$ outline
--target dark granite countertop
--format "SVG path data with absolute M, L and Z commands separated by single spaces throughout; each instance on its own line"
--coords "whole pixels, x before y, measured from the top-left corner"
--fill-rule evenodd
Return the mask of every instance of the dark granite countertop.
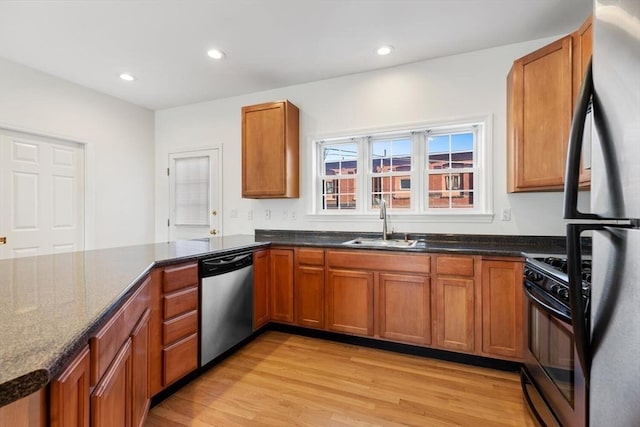
M 256 230 L 255 236 L 227 236 L 33 257 L 0 260 L 0 407 L 40 389 L 60 373 L 64 367 L 87 342 L 90 336 L 125 299 L 146 276 L 153 267 L 164 266 L 246 248 L 264 247 L 270 244 L 276 245 L 365 249 L 342 245 L 342 242 L 359 237 L 379 237 L 380 233 L 329 232 L 274 230 Z M 523 252 L 564 253 L 564 236 L 550 236 L 412 234 L 408 238 L 425 240 L 427 246 L 407 249 L 379 248 L 383 250 L 414 252 L 439 252 L 493 256 L 522 256 Z M 393 238 L 404 238 L 397 233 Z
M 88 341 L 89 337 L 147 274 L 151 268 L 200 258 L 204 256 L 246 248 L 265 246 L 252 236 L 227 236 L 196 240 L 182 241 L 31 257 L 0 260 L 0 407 L 40 389 L 61 372 L 65 365 Z
M 374 248 L 363 246 L 344 245 L 343 242 L 358 238 L 379 238 L 382 233 L 277 230 L 255 230 L 255 236 L 258 241 L 269 242 L 273 245 L 341 248 L 345 249 L 398 251 L 427 253 L 432 252 L 490 256 L 520 257 L 525 253 L 551 253 L 560 254 L 565 253 L 565 236 L 530 236 L 429 234 L 409 233 L 407 237 L 412 240 L 425 241 L 416 247 L 408 248 L 378 247 Z M 403 239 L 405 235 L 396 233 L 391 237 L 397 239 Z

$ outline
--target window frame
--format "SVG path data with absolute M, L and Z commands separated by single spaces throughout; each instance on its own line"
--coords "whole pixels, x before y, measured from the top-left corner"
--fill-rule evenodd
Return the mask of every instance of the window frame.
M 493 207 L 492 168 L 492 114 L 479 116 L 473 116 L 456 119 L 361 130 L 357 132 L 345 132 L 309 138 L 314 160 L 313 174 L 311 181 L 312 200 L 305 218 L 311 221 L 343 221 L 347 222 L 370 221 L 378 221 L 378 207 L 371 207 L 372 183 L 372 165 L 370 153 L 372 140 L 389 139 L 402 135 L 412 134 L 412 159 L 410 192 L 411 198 L 411 208 L 388 208 L 388 212 L 400 222 L 492 222 L 494 217 Z M 473 127 L 477 130 L 474 140 L 474 168 L 453 169 L 457 174 L 472 169 L 473 175 L 474 208 L 428 208 L 428 164 L 427 141 L 429 133 L 448 134 Z M 352 210 L 322 210 L 322 176 L 320 172 L 324 166 L 321 157 L 321 145 L 331 143 L 337 143 L 341 141 L 356 141 L 359 145 L 357 176 L 356 208 Z

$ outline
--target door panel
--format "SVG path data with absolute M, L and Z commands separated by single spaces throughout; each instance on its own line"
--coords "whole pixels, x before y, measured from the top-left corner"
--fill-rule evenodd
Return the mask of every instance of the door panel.
M 0 244 L 0 259 L 80 250 L 84 249 L 84 147 L 80 144 L 9 131 L 0 131 L 0 215 L 0 237 L 6 237 L 6 244 Z
M 169 204 L 168 241 L 208 237 L 222 234 L 222 226 L 221 169 L 219 148 L 214 149 L 174 153 L 169 154 Z

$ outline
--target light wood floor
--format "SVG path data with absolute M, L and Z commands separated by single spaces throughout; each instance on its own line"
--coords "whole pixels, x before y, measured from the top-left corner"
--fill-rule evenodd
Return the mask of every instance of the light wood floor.
M 150 411 L 146 426 L 400 426 L 534 426 L 524 404 L 517 374 L 395 353 L 277 332 L 268 331 L 175 393 Z

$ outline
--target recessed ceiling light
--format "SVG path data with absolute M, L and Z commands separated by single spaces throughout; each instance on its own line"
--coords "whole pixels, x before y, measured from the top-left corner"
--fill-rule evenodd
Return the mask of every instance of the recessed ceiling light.
M 377 53 L 377 54 L 382 56 L 390 54 L 393 50 L 393 47 L 389 45 L 385 45 L 387 46 L 382 46 L 378 48 Z
M 213 48 L 215 49 L 210 49 L 207 53 L 208 56 L 214 59 L 221 59 L 226 55 L 221 50 L 217 49 Z
M 119 75 L 122 80 L 128 81 L 128 82 L 136 80 L 136 77 L 128 73 L 123 73 Z

